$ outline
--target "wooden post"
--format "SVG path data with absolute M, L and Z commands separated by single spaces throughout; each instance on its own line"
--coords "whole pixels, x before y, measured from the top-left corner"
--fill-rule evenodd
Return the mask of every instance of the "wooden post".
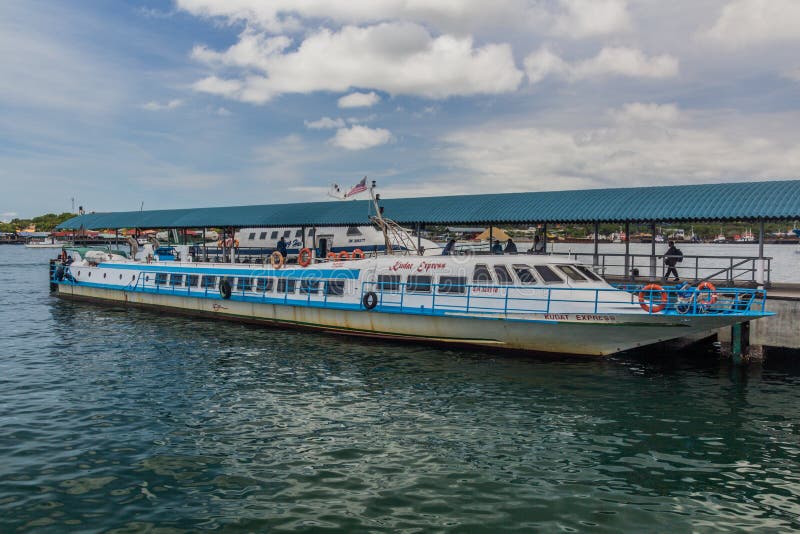
M 599 223 L 595 221 L 594 226 L 594 250 L 593 265 L 596 266 L 599 264 Z

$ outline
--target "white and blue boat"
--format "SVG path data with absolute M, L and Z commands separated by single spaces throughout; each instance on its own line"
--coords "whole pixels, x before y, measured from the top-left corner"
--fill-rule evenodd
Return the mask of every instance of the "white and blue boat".
M 68 248 L 51 265 L 51 288 L 58 297 L 141 307 L 226 320 L 300 328 L 344 335 L 550 353 L 603 355 L 704 332 L 769 315 L 765 310 L 765 292 L 754 289 L 718 289 L 707 283 L 697 288 L 664 288 L 654 285 L 629 291 L 611 286 L 590 268 L 566 257 L 539 255 L 459 255 L 451 256 L 385 255 L 327 258 L 311 258 L 311 251 L 300 258 L 303 264 L 284 264 L 280 255 L 273 255 L 271 263 L 217 263 L 177 260 L 177 255 L 137 260 L 115 252 Z

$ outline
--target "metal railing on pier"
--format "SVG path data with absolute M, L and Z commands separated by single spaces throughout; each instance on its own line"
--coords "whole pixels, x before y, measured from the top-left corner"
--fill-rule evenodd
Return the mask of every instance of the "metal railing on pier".
M 769 287 L 771 279 L 771 257 L 691 255 L 683 255 L 683 261 L 675 264 L 681 280 L 698 281 L 706 280 L 728 284 L 761 285 Z M 588 265 L 592 265 L 605 277 L 616 277 L 624 279 L 663 279 L 668 269 L 661 256 L 652 256 L 648 254 L 628 254 L 626 263 L 626 255 L 622 253 L 600 253 L 595 256 L 593 252 L 570 253 L 570 256 Z

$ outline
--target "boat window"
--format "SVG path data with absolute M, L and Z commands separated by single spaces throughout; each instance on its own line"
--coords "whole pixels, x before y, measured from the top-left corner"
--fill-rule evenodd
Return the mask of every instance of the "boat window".
M 254 240 L 255 238 L 256 233 L 255 232 L 251 232 L 248 239 L 250 240 Z
M 526 265 L 513 265 L 513 269 L 522 284 L 526 285 L 535 284 L 538 282 L 530 267 Z
M 573 266 L 567 265 L 559 265 L 558 268 L 561 272 L 567 275 L 567 277 L 574 281 L 585 282 L 586 280 Z
M 259 233 L 259 240 L 265 240 L 267 235 L 267 233 L 266 231 Z
M 291 231 L 289 230 L 285 230 L 283 234 L 283 238 L 289 238 L 291 234 Z
M 466 291 L 466 277 L 454 276 L 440 276 L 438 290 L 439 293 L 457 294 L 464 294 Z
M 349 236 L 359 236 L 363 235 L 359 228 L 354 226 L 349 226 L 351 227 L 348 227 L 346 235 Z
M 581 265 L 574 266 L 587 277 L 592 280 L 597 281 L 602 281 L 602 278 L 595 273 L 590 269 L 585 266 Z
M 474 283 L 485 284 L 492 284 L 493 280 L 490 272 L 487 265 L 483 264 L 477 264 L 474 270 L 472 279 Z
M 295 238 L 300 238 L 303 236 L 303 232 L 302 229 L 298 229 L 295 233 Z
M 179 286 L 183 285 L 184 275 L 182 274 L 171 274 L 170 279 L 170 285 L 173 286 Z
M 316 229 L 312 228 L 308 230 L 308 237 L 314 237 Z
M 202 278 L 202 287 L 205 288 L 212 288 L 216 286 L 216 278 L 218 277 L 211 275 L 204 275 Z
M 345 280 L 330 280 L 326 281 L 325 293 L 328 295 L 337 296 L 341 296 L 344 294 Z
M 512 278 L 506 266 L 504 265 L 494 265 L 494 271 L 497 277 L 498 283 L 500 285 L 512 285 Z
M 537 265 L 533 267 L 542 279 L 543 279 L 545 283 L 563 282 L 560 276 L 547 265 Z
M 399 291 L 400 287 L 400 283 L 401 275 L 378 275 L 378 282 L 377 286 L 378 290 L 385 291 Z
M 250 291 L 252 288 L 252 278 L 248 277 L 239 277 L 237 280 L 237 289 L 243 291 Z
M 197 287 L 199 279 L 199 275 L 193 275 L 189 274 L 191 275 L 187 275 L 187 284 L 186 282 L 187 287 Z
M 320 280 L 302 279 L 300 286 L 300 292 L 303 294 L 318 294 L 320 287 Z
M 271 234 L 271 239 L 276 240 L 278 236 L 278 231 L 273 231 Z
M 282 278 L 278 278 L 277 291 L 279 293 L 294 293 L 296 285 L 297 280 Z
M 431 288 L 432 277 L 425 275 L 409 275 L 407 281 L 406 288 L 407 292 L 412 292 L 429 293 Z
M 155 281 L 156 285 L 166 285 L 167 283 L 167 273 L 157 273 L 156 276 Z
M 264 293 L 262 292 L 272 291 L 274 280 L 273 278 L 257 278 L 256 291 Z

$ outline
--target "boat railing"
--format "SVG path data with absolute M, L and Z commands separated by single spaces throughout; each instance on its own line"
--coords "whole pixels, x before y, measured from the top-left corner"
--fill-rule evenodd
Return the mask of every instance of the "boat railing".
M 607 316 L 620 312 L 619 305 L 638 305 L 646 314 L 713 315 L 748 315 L 766 313 L 766 293 L 760 290 L 744 288 L 701 289 L 688 287 L 676 287 L 644 289 L 640 286 L 623 288 L 625 299 L 620 299 L 620 290 L 615 288 L 587 287 L 529 286 L 516 286 L 437 284 L 424 284 L 428 291 L 419 293 L 419 283 L 377 282 L 365 282 L 362 286 L 362 295 L 368 291 L 374 292 L 378 299 L 377 308 L 394 308 L 406 313 L 423 312 L 504 313 L 502 314 L 531 313 L 547 314 L 558 313 L 575 313 Z M 430 295 L 430 302 L 420 306 L 418 298 L 408 301 L 409 297 L 416 297 Z
M 363 308 L 367 292 L 373 292 L 377 299 L 375 310 L 414 314 L 468 313 L 473 314 L 586 314 L 604 317 L 620 313 L 634 313 L 697 316 L 722 315 L 766 315 L 766 292 L 758 289 L 675 286 L 655 286 L 625 285 L 617 287 L 583 287 L 548 285 L 507 285 L 366 281 L 356 286 L 357 294 L 341 279 L 288 279 L 282 282 L 283 290 L 275 286 L 279 280 L 273 279 L 270 285 L 260 285 L 253 279 L 247 284 L 233 286 L 231 277 L 217 276 L 212 283 L 204 283 L 208 278 L 188 273 L 167 273 L 160 271 L 142 271 L 121 290 L 142 291 L 179 296 L 220 298 L 219 279 L 231 279 L 231 297 L 237 299 L 320 307 L 339 307 L 353 303 L 352 297 L 358 296 L 359 305 Z M 188 276 L 197 276 L 196 284 L 187 284 Z M 181 284 L 174 283 L 179 275 Z

